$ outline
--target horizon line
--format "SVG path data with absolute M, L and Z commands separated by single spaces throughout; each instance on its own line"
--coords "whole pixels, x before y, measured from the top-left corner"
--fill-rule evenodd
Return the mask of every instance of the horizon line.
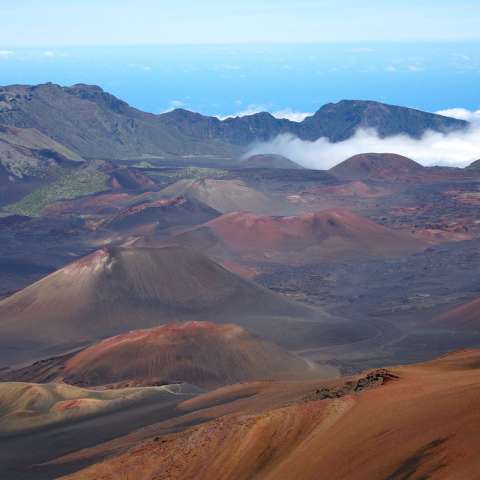
M 262 46 L 309 46 L 348 45 L 354 45 L 358 47 L 367 46 L 395 44 L 401 45 L 416 44 L 424 45 L 435 44 L 473 44 L 480 43 L 480 36 L 475 38 L 465 39 L 426 39 L 418 40 L 414 39 L 404 40 L 327 40 L 305 41 L 260 41 L 256 42 L 250 41 L 224 42 L 158 42 L 151 43 L 91 44 L 55 44 L 19 45 L 0 43 L 0 49 L 28 49 L 32 50 L 50 48 L 126 48 L 149 47 L 208 47 L 231 46 L 243 47 Z

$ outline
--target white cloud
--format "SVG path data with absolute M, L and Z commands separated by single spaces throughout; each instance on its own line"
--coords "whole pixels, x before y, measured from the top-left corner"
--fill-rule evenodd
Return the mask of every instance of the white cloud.
M 218 115 L 217 117 L 222 120 L 229 118 L 241 117 L 251 115 L 258 113 L 267 111 L 267 108 L 263 106 L 259 105 L 249 105 L 244 109 L 235 113 L 228 115 L 223 115 L 225 116 Z
M 413 65 L 408 65 L 407 69 L 411 72 L 422 72 L 425 70 L 424 67 L 420 66 L 421 65 L 411 64 Z
M 148 72 L 153 71 L 153 67 L 149 66 L 150 65 L 145 65 L 133 63 L 129 63 L 128 65 L 127 63 L 128 68 L 129 68 L 142 71 L 144 72 Z
M 434 113 L 458 119 L 464 120 L 480 125 L 480 110 L 472 111 L 467 109 L 461 108 L 453 108 L 449 109 L 441 110 Z
M 307 117 L 313 115 L 311 112 L 299 112 L 295 111 L 290 108 L 286 108 L 284 109 L 278 110 L 270 113 L 276 118 L 281 119 L 287 119 L 291 121 L 297 122 L 301 122 Z M 259 105 L 250 105 L 242 110 L 236 113 L 230 115 L 222 116 L 218 116 L 219 119 L 223 120 L 227 118 L 231 118 L 240 117 L 251 115 L 262 112 L 265 112 L 269 110 L 267 107 Z
M 48 50 L 41 52 L 40 56 L 44 58 L 64 58 L 69 57 L 69 54 L 64 52 L 59 52 L 51 50 Z
M 291 109 L 287 108 L 287 109 L 280 110 L 272 113 L 272 115 L 276 118 L 282 118 L 290 120 L 290 121 L 299 122 L 303 121 L 305 118 L 313 115 L 313 113 L 309 112 L 298 112 L 294 111 Z
M 165 109 L 159 112 L 162 113 L 167 113 L 179 108 L 185 107 L 185 102 L 184 102 L 180 100 L 172 100 L 171 102 L 170 100 L 169 106 Z
M 177 108 L 181 107 L 185 105 L 183 101 L 179 100 L 173 100 L 170 102 L 170 106 L 176 108 Z
M 10 50 L 0 50 L 0 59 L 8 59 L 15 55 L 15 52 L 14 52 Z
M 248 156 L 263 153 L 281 154 L 308 168 L 319 169 L 327 169 L 354 155 L 362 153 L 394 153 L 406 156 L 426 166 L 438 165 L 463 167 L 480 158 L 480 127 L 473 126 L 469 129 L 446 134 L 430 131 L 426 132 L 421 139 L 415 139 L 405 135 L 399 135 L 386 138 L 380 138 L 377 132 L 371 129 L 359 129 L 354 136 L 344 142 L 332 143 L 327 138 L 321 138 L 313 142 L 301 140 L 291 135 L 281 135 L 270 142 L 253 145 L 247 154 Z

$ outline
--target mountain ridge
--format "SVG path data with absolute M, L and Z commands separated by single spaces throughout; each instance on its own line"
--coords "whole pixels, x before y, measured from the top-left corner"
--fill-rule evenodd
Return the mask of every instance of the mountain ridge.
M 276 118 L 266 111 L 245 116 L 230 117 L 223 120 L 182 109 L 177 109 L 157 115 L 139 110 L 95 85 L 78 84 L 68 87 L 49 83 L 34 86 L 14 85 L 0 87 L 0 123 L 23 128 L 35 128 L 86 158 L 117 159 L 156 157 L 160 159 L 179 158 L 195 158 L 212 161 L 238 160 L 247 147 L 254 142 L 268 141 L 282 134 L 290 134 L 309 141 L 324 137 L 335 143 L 351 137 L 358 128 L 375 128 L 382 137 L 404 133 L 418 139 L 428 129 L 444 132 L 467 128 L 468 122 L 408 108 L 371 101 L 349 100 L 326 104 L 313 115 L 299 122 Z

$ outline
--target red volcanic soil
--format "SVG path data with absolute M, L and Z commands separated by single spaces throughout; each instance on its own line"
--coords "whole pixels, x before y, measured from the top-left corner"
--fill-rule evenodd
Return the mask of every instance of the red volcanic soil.
M 321 311 L 293 302 L 258 285 L 233 274 L 200 253 L 180 247 L 159 248 L 104 248 L 57 271 L 0 302 L 0 365 L 12 365 L 55 356 L 104 338 L 140 328 L 150 328 L 174 321 L 198 320 L 207 319 L 221 323 L 234 322 L 267 339 L 294 348 L 305 343 L 327 344 L 355 339 L 365 335 L 360 327 L 348 324 Z
M 286 401 L 281 406 L 275 396 L 255 395 L 239 400 L 241 386 L 223 388 L 185 402 L 185 409 L 198 408 L 200 415 L 189 417 L 196 422 L 211 418 L 215 419 L 183 430 L 178 433 L 162 434 L 149 440 L 123 446 L 124 451 L 66 478 L 73 480 L 106 480 L 131 477 L 143 480 L 250 480 L 317 480 L 321 478 L 340 480 L 430 479 L 434 480 L 477 479 L 480 466 L 478 447 L 480 440 L 480 350 L 465 350 L 425 364 L 396 367 L 326 385 L 319 384 L 300 399 Z M 295 387 L 286 385 L 284 395 Z
M 448 227 L 444 229 L 432 229 L 434 228 L 416 229 L 406 228 L 405 230 L 409 232 L 414 236 L 427 242 L 434 244 L 449 242 L 472 240 L 475 237 L 471 234 L 466 232 L 464 228 L 458 228 L 451 230 Z
M 61 411 L 69 410 L 82 407 L 82 403 L 83 403 L 81 399 L 78 399 L 74 400 L 70 400 L 63 402 L 59 405 L 57 409 Z
M 146 189 L 151 188 L 156 186 L 155 182 L 142 172 L 141 172 L 127 168 L 119 168 L 114 170 L 111 174 L 110 185 L 113 189 L 125 189 L 129 190 Z
M 252 279 L 256 277 L 261 271 L 252 266 L 244 266 L 234 261 L 227 259 L 225 259 L 218 262 L 226 269 L 243 277 Z
M 455 329 L 473 330 L 478 331 L 480 328 L 480 297 L 478 299 L 455 308 L 443 314 L 435 319 L 436 326 L 440 326 Z
M 313 372 L 307 363 L 272 344 L 254 337 L 241 327 L 235 325 L 193 321 L 182 323 L 164 325 L 153 329 L 132 331 L 103 341 L 76 354 L 66 362 L 63 373 L 63 378 L 66 383 L 89 387 L 99 385 L 114 384 L 122 387 L 186 382 L 200 386 L 211 386 L 259 379 L 282 378 L 300 378 Z
M 467 192 L 460 190 L 456 189 L 452 189 L 445 192 L 445 194 L 454 197 L 458 201 L 465 204 L 470 205 L 476 205 L 480 206 L 480 193 L 478 190 L 474 191 L 467 191 Z
M 375 178 L 387 180 L 393 180 L 408 176 L 414 175 L 424 172 L 424 167 L 416 162 L 406 157 L 400 155 L 387 153 L 368 153 L 356 155 L 342 162 L 329 170 L 330 173 L 338 177 L 358 180 Z
M 130 193 L 107 193 L 79 198 L 78 199 L 61 201 L 48 205 L 42 212 L 47 215 L 66 214 L 103 214 L 115 212 L 120 208 L 118 205 L 133 198 L 133 197 Z
M 427 244 L 409 234 L 389 229 L 346 210 L 332 209 L 319 212 L 287 217 L 260 216 L 249 213 L 233 213 L 224 215 L 190 231 L 178 235 L 171 241 L 198 248 L 207 249 L 210 253 L 219 257 L 228 255 L 259 261 L 271 261 L 281 263 L 303 264 L 321 259 L 330 260 L 349 258 L 384 257 L 402 255 L 422 250 Z
M 458 214 L 453 216 L 445 216 L 440 218 L 434 222 L 423 226 L 416 224 L 414 218 L 403 225 L 400 230 L 408 232 L 417 238 L 421 239 L 429 243 L 434 244 L 449 242 L 470 240 L 475 238 L 474 229 L 475 217 L 470 215 L 466 216 Z M 433 205 L 427 206 L 423 205 L 414 207 L 393 207 L 388 213 L 394 217 L 420 217 L 427 218 Z
M 390 192 L 383 188 L 370 186 L 362 181 L 352 181 L 344 184 L 322 187 L 316 189 L 316 192 L 323 194 L 327 194 L 335 196 L 347 197 L 375 198 L 390 194 Z

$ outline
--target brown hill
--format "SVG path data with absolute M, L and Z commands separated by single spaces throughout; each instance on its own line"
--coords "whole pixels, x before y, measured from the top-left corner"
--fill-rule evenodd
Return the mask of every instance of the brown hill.
M 0 302 L 0 365 L 10 365 L 58 355 L 74 348 L 90 344 L 99 339 L 141 328 L 149 328 L 177 320 L 199 320 L 206 319 L 223 323 L 234 322 L 265 338 L 291 346 L 316 343 L 327 344 L 365 335 L 364 330 L 331 317 L 320 311 L 290 301 L 272 292 L 229 272 L 200 253 L 177 247 L 157 248 L 104 248 L 59 270 Z
M 425 168 L 416 162 L 406 157 L 400 155 L 388 153 L 367 153 L 356 155 L 342 162 L 329 170 L 330 173 L 341 178 L 353 180 L 379 179 L 392 180 L 420 174 Z
M 185 179 L 177 182 L 165 188 L 160 192 L 166 197 L 173 198 L 179 196 L 183 196 L 190 199 L 199 201 L 222 213 L 242 210 L 243 211 L 252 211 L 258 213 L 268 213 L 275 209 L 275 204 L 273 200 L 264 194 L 248 186 L 243 182 L 239 180 L 227 180 L 205 179 L 193 180 Z
M 220 258 L 232 257 L 238 260 L 268 261 L 282 263 L 303 264 L 314 261 L 353 258 L 398 256 L 422 250 L 428 244 L 408 234 L 389 229 L 346 210 L 332 209 L 315 213 L 284 217 L 260 216 L 254 214 L 238 212 L 224 215 L 196 228 L 173 237 L 172 242 L 200 249 Z
M 188 226 L 195 225 L 206 222 L 220 215 L 216 210 L 193 199 L 188 199 L 184 197 L 178 197 L 173 199 L 162 199 L 140 203 L 122 210 L 108 217 L 99 224 L 99 227 L 118 232 L 139 231 L 139 229 L 145 229 L 149 231 L 161 230 L 167 228 L 175 226 Z
M 480 328 L 480 298 L 479 298 L 467 303 L 446 312 L 435 319 L 436 325 L 454 329 L 461 329 L 478 331 Z
M 280 155 L 270 154 L 257 154 L 244 159 L 239 165 L 243 168 L 266 168 L 289 169 L 302 169 L 303 167 L 297 163 L 285 157 Z
M 55 426 L 66 425 L 89 418 L 93 418 L 119 411 L 125 411 L 154 403 L 171 402 L 175 400 L 175 394 L 184 388 L 180 385 L 169 385 L 147 388 L 135 388 L 108 390 L 99 390 L 85 389 L 61 383 L 53 383 L 41 384 L 21 382 L 5 382 L 0 384 L 0 438 L 11 435 L 30 433 L 34 431 Z M 190 387 L 186 385 L 184 391 L 189 391 Z
M 62 373 L 63 379 L 67 383 L 87 387 L 110 384 L 129 386 L 180 383 L 189 383 L 206 387 L 260 379 L 304 377 L 313 372 L 307 363 L 272 344 L 256 338 L 239 326 L 228 324 L 221 325 L 209 322 L 193 322 L 169 324 L 145 330 L 137 330 L 105 340 L 76 354 L 66 362 Z
M 440 480 L 477 478 L 480 467 L 477 445 L 480 441 L 480 353 L 477 349 L 456 353 L 429 363 L 374 371 L 362 376 L 314 387 L 309 394 L 293 400 L 295 386 L 283 387 L 283 394 L 277 391 L 274 395 L 257 391 L 250 385 L 226 388 L 186 401 L 182 410 L 201 408 L 202 418 L 216 418 L 178 433 L 162 434 L 156 440 L 130 444 L 124 452 L 65 478 L 106 480 L 134 476 L 143 480 L 160 479 L 204 480 L 214 478 L 220 480 L 241 480 L 253 478 L 260 480 L 315 480 L 322 478 L 341 480 L 429 479 Z M 230 395 L 230 404 L 215 407 L 215 403 L 227 402 Z M 291 396 L 289 402 L 285 402 L 288 390 Z M 201 419 L 193 413 L 191 419 Z

